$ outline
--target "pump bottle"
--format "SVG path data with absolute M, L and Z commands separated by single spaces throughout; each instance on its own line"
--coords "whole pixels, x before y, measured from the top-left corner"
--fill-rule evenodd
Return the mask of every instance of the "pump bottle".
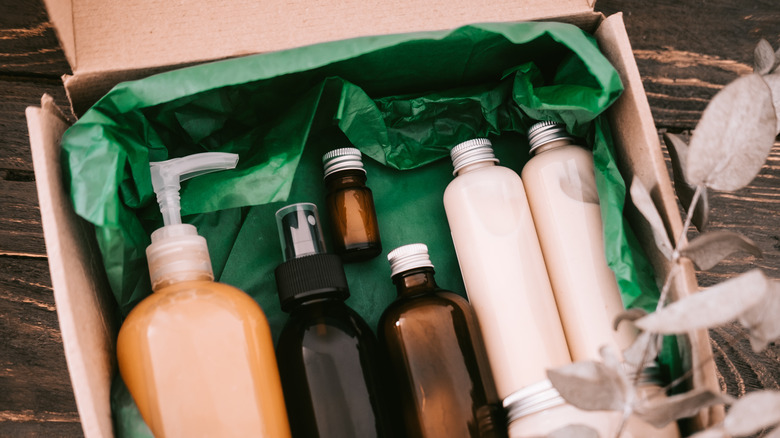
M 447 187 L 444 194 L 444 205 L 467 294 L 479 320 L 498 393 L 502 399 L 523 388 L 546 378 L 546 369 L 560 366 L 570 363 L 570 358 L 522 181 L 514 171 L 498 165 L 489 139 L 475 139 L 457 145 L 451 151 L 455 178 Z
M 285 399 L 292 420 L 291 429 L 294 437 L 309 438 L 348 438 L 395 437 L 392 428 L 397 421 L 391 410 L 396 408 L 391 399 L 387 376 L 376 339 L 367 323 L 344 302 L 350 295 L 340 256 L 326 253 L 315 204 L 300 203 L 287 206 L 277 211 L 276 218 L 285 260 L 275 271 L 278 291 L 282 309 L 291 314 L 281 333 L 277 346 L 277 356 Z
M 633 343 L 637 334 L 630 324 L 621 324 L 616 331 L 612 325 L 617 315 L 624 309 L 616 279 L 607 262 L 604 248 L 603 227 L 595 178 L 594 160 L 591 151 L 575 143 L 562 124 L 550 121 L 533 124 L 528 133 L 531 157 L 524 167 L 521 174 L 559 311 L 570 353 L 574 361 L 598 360 L 600 347 L 607 345 L 614 351 L 623 351 Z M 657 378 L 643 382 L 641 395 L 662 393 L 661 388 L 653 384 Z M 680 433 L 673 427 L 654 431 L 653 437 L 677 437 Z M 626 436 L 642 436 L 646 428 L 638 435 L 631 430 L 644 424 L 637 420 L 627 424 L 625 431 Z M 644 370 L 630 370 L 635 373 Z
M 388 254 L 392 279 L 399 296 L 384 312 L 380 319 L 378 333 L 392 365 L 395 384 L 400 392 L 400 404 L 404 414 L 405 438 L 482 438 L 506 436 L 503 413 L 495 387 L 476 316 L 467 301 L 459 295 L 439 288 L 434 278 L 434 269 L 425 244 L 412 244 L 397 248 Z
M 152 233 L 147 255 L 153 293 L 136 306 L 125 319 L 118 336 L 117 351 L 119 370 L 145 421 L 156 437 L 181 437 L 204 436 L 235 437 L 258 436 L 289 437 L 290 433 L 269 325 L 261 309 L 251 297 L 232 286 L 215 282 L 205 239 L 198 235 L 194 226 L 181 223 L 179 201 L 180 181 L 216 170 L 234 168 L 237 162 L 236 154 L 204 153 L 151 164 L 152 181 L 163 216 L 164 226 Z

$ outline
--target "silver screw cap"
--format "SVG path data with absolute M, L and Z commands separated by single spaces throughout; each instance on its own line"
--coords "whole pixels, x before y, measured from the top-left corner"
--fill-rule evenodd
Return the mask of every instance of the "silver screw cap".
M 363 167 L 362 155 L 359 149 L 355 148 L 340 148 L 330 151 L 323 155 L 322 159 L 324 170 L 324 176 L 326 177 L 335 172 L 349 169 L 365 171 Z
M 533 155 L 536 149 L 550 142 L 563 139 L 574 140 L 567 132 L 564 124 L 552 121 L 543 121 L 532 125 L 528 132 L 528 138 L 530 149 L 528 154 Z
M 507 422 L 510 423 L 523 417 L 554 407 L 564 404 L 565 401 L 549 380 L 544 380 L 525 387 L 507 396 L 503 401 L 503 405 L 507 412 Z
M 495 156 L 492 147 L 492 143 L 487 138 L 477 138 L 460 143 L 451 149 L 450 154 L 454 168 L 453 175 L 457 175 L 460 169 L 468 165 L 480 162 L 491 161 L 498 163 L 499 161 Z
M 429 257 L 427 245 L 420 243 L 401 246 L 390 252 L 387 256 L 391 269 L 391 277 L 399 273 L 413 269 L 423 267 L 434 267 Z

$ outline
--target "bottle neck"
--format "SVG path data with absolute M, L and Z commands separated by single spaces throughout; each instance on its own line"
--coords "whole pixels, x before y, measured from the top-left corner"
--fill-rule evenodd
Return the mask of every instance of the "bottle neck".
M 530 151 L 530 156 L 533 157 L 538 155 L 544 152 L 556 149 L 565 146 L 576 146 L 571 140 L 567 138 L 562 138 L 564 139 L 555 140 L 535 148 Z
M 464 166 L 458 170 L 456 176 L 459 176 L 464 174 L 481 168 L 497 166 L 495 161 L 482 161 L 473 163 Z
M 337 296 L 335 293 L 330 295 L 325 295 L 315 296 L 295 301 L 290 307 L 289 312 L 290 313 L 309 310 L 328 305 L 332 305 L 340 303 L 344 303 L 343 297 Z
M 192 281 L 214 281 L 213 275 L 209 272 L 203 271 L 189 271 L 187 272 L 179 272 L 162 278 L 153 284 L 153 292 L 157 292 L 171 285 L 183 282 Z
M 357 169 L 349 169 L 345 170 L 339 171 L 327 176 L 324 181 L 326 186 L 329 190 L 359 186 L 364 186 L 367 178 L 364 171 Z
M 429 267 L 421 267 L 402 272 L 392 277 L 393 282 L 396 286 L 397 292 L 399 297 L 412 295 L 420 293 L 430 292 L 440 289 L 435 281 L 433 268 Z
M 198 235 L 194 226 L 188 224 L 167 225 L 153 232 L 151 236 L 152 243 L 147 247 L 146 252 L 150 278 L 153 292 L 176 283 L 201 280 L 213 281 L 214 277 L 206 240 Z

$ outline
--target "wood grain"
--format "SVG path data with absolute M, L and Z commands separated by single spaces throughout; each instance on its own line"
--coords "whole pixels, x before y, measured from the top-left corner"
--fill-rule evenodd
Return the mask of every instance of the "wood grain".
M 775 0 L 751 0 L 736 2 L 729 0 L 657 0 L 651 1 L 629 0 L 598 0 L 596 9 L 606 14 L 622 12 L 640 73 L 658 127 L 682 130 L 694 127 L 707 103 L 718 90 L 738 76 L 752 71 L 754 48 L 760 39 L 767 39 L 775 48 L 780 47 L 780 8 Z
M 64 359 L 45 256 L 23 108 L 38 104 L 42 92 L 53 94 L 60 107 L 68 105 L 58 77 L 71 72 L 40 0 L 24 1 L 0 0 L 0 179 L 0 436 L 80 436 L 81 430 Z M 753 48 L 760 38 L 766 38 L 775 48 L 780 47 L 780 9 L 774 0 L 754 0 L 739 2 L 728 0 L 653 0 L 599 0 L 596 9 L 607 14 L 622 12 L 655 120 L 660 131 L 685 132 L 693 129 L 707 103 L 718 90 L 738 76 L 751 71 Z M 711 228 L 743 232 L 765 251 L 762 259 L 739 255 L 698 276 L 701 285 L 707 287 L 758 265 L 774 278 L 780 278 L 780 220 L 776 219 L 780 203 L 780 143 L 754 182 L 736 193 L 712 193 Z M 723 391 L 738 396 L 759 388 L 780 388 L 780 347 L 776 344 L 759 354 L 751 351 L 744 328 L 733 324 L 711 330 L 711 341 Z

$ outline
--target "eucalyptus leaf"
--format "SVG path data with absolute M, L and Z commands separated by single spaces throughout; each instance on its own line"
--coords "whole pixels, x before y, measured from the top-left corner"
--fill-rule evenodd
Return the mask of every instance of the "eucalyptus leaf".
M 619 326 L 622 321 L 634 321 L 648 314 L 646 310 L 639 308 L 631 308 L 633 309 L 624 310 L 619 313 L 614 319 L 613 324 L 613 330 L 617 330 Z
M 754 269 L 710 288 L 682 299 L 636 321 L 635 325 L 643 330 L 664 334 L 683 333 L 696 329 L 712 327 L 734 320 L 764 299 L 770 282 L 759 269 Z
M 614 370 L 600 362 L 588 361 L 581 361 L 558 368 L 547 370 L 547 375 L 554 387 L 567 402 L 583 410 L 613 410 L 622 411 L 626 404 L 626 388 L 620 375 Z
M 769 42 L 765 39 L 761 39 L 754 50 L 754 67 L 753 69 L 755 73 L 762 75 L 768 74 L 774 68 L 776 58 L 774 50 Z
M 780 438 L 780 425 L 773 430 L 773 431 L 768 434 L 763 437 L 765 438 Z
M 664 133 L 663 138 L 670 156 L 672 166 L 674 182 L 674 187 L 678 198 L 686 211 L 689 211 L 696 190 L 696 186 L 690 184 L 686 179 L 684 173 L 686 165 L 688 150 L 688 146 L 686 142 L 676 134 Z M 703 187 L 695 207 L 691 221 L 700 232 L 704 230 L 708 222 L 709 209 L 708 194 L 706 187 L 702 186 Z
M 762 78 L 770 89 L 771 90 L 772 100 L 774 108 L 777 121 L 776 134 L 780 134 L 780 71 L 776 70 L 772 74 L 763 76 Z
M 743 436 L 755 433 L 763 429 L 780 423 L 780 391 L 764 390 L 749 393 L 738 400 L 731 406 L 724 420 L 723 425 L 726 431 L 731 434 L 737 436 Z
M 770 342 L 780 339 L 780 303 L 780 281 L 775 280 L 769 282 L 765 299 L 760 303 L 742 314 L 739 318 L 739 322 L 749 330 L 751 345 L 755 352 L 759 352 L 765 349 Z
M 780 47 L 775 53 L 775 55 L 776 60 L 775 61 L 775 65 L 772 71 L 772 73 L 778 72 L 778 67 L 780 67 Z
M 715 405 L 719 405 L 724 403 L 724 399 L 720 393 L 716 393 L 705 389 L 695 389 L 688 392 L 668 397 L 659 397 L 649 400 L 641 400 L 635 407 L 635 415 L 656 428 L 663 428 L 668 424 L 679 419 L 690 417 L 698 413 L 702 409 Z
M 690 436 L 689 438 L 731 438 L 725 431 L 721 425 L 717 425 L 699 432 Z
M 646 331 L 640 333 L 632 344 L 628 348 L 623 351 L 623 358 L 625 363 L 631 372 L 635 373 L 653 364 L 660 350 L 659 342 L 660 338 L 656 334 Z
M 739 78 L 729 84 L 716 94 L 706 108 L 692 136 L 689 148 L 685 174 L 688 181 L 693 185 L 703 184 L 711 189 L 731 191 L 742 188 L 752 180 L 762 167 L 773 145 L 777 126 L 777 120 L 770 90 L 761 75 L 751 74 Z
M 680 255 L 691 259 L 701 271 L 710 269 L 722 260 L 734 252 L 741 251 L 747 252 L 757 257 L 762 257 L 762 252 L 753 241 L 742 235 L 731 231 L 720 230 L 704 233 L 691 240 L 684 248 L 680 250 Z
M 592 428 L 582 424 L 571 424 L 555 430 L 547 435 L 547 438 L 599 438 L 598 432 Z
M 642 182 L 635 176 L 630 187 L 630 193 L 633 203 L 647 221 L 651 227 L 655 243 L 660 251 L 667 259 L 672 260 L 673 248 L 662 219 L 655 205 L 649 192 Z

